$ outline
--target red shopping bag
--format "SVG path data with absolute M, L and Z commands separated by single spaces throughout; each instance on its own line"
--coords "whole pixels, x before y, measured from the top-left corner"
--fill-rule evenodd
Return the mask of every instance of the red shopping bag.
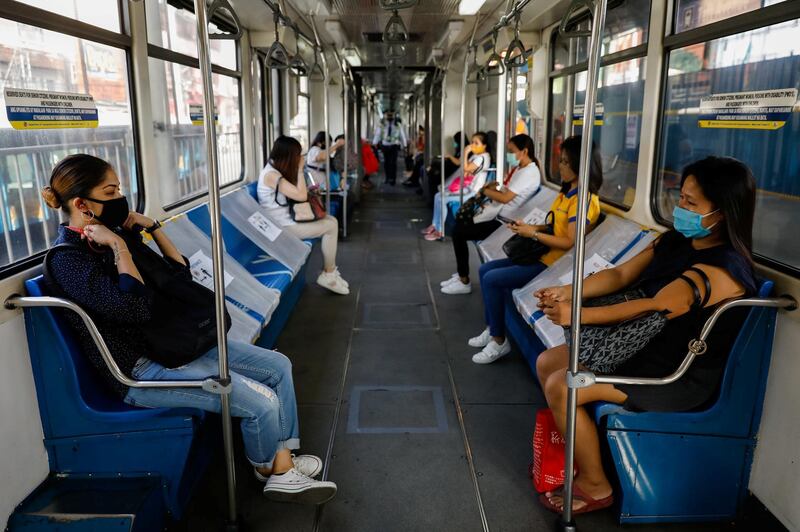
M 377 173 L 379 170 L 379 162 L 370 144 L 364 141 L 362 144 L 362 164 L 364 168 L 364 173 L 368 176 Z
M 565 476 L 565 439 L 556 426 L 551 409 L 542 409 L 537 412 L 535 428 L 532 441 L 533 447 L 533 462 L 530 469 L 534 487 L 540 493 L 551 491 L 563 485 Z

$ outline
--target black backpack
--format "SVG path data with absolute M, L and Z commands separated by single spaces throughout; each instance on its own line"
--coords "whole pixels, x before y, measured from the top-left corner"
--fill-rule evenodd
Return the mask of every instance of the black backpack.
M 147 357 L 167 368 L 176 368 L 190 363 L 217 345 L 215 297 L 212 291 L 193 281 L 189 273 L 180 271 L 169 265 L 166 259 L 145 245 L 138 236 L 120 235 L 125 239 L 135 264 L 152 296 L 152 319 L 146 324 L 132 326 L 139 329 L 140 335 L 150 348 Z M 62 294 L 55 294 L 67 298 L 50 272 L 50 262 L 55 253 L 67 249 L 75 249 L 88 253 L 84 246 L 72 244 L 59 244 L 49 250 L 44 260 L 43 274 L 48 285 Z M 226 333 L 231 327 L 231 319 L 226 309 L 225 316 Z

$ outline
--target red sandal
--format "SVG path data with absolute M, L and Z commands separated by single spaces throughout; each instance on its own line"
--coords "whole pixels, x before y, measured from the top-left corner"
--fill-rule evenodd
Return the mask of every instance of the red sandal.
M 607 497 L 600 499 L 595 499 L 590 496 L 581 490 L 577 485 L 573 485 L 573 499 L 583 502 L 584 506 L 573 511 L 573 515 L 578 515 L 604 509 L 610 507 L 614 501 L 613 493 Z M 540 503 L 547 509 L 556 513 L 563 513 L 563 508 L 558 507 L 552 503 L 546 494 L 541 494 L 539 498 Z M 563 487 L 552 492 L 552 496 L 563 496 L 564 491 Z

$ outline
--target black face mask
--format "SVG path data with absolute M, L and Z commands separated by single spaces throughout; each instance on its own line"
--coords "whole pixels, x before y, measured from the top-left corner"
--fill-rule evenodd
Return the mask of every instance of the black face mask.
M 99 200 L 87 197 L 86 199 L 103 205 L 103 212 L 95 217 L 106 226 L 112 228 L 121 227 L 130 214 L 129 205 L 126 196 L 121 197 L 108 200 Z

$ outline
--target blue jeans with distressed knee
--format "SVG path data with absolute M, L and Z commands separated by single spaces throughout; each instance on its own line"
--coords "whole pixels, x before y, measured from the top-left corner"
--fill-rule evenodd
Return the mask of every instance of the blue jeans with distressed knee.
M 479 273 L 481 289 L 484 303 L 485 321 L 490 330 L 490 334 L 494 337 L 505 337 L 506 333 L 505 322 L 505 308 L 504 303 L 505 295 L 512 290 L 523 287 L 535 277 L 548 267 L 539 261 L 531 265 L 515 265 L 509 258 L 491 261 L 483 264 L 480 268 Z
M 241 342 L 228 341 L 228 352 L 232 391 L 230 395 L 231 415 L 241 419 L 241 427 L 247 459 L 256 467 L 271 468 L 276 452 L 282 449 L 299 449 L 299 426 L 291 362 L 283 354 Z M 221 396 L 199 389 L 180 389 L 130 388 L 125 398 L 126 403 L 137 406 L 155 408 L 193 407 L 216 413 L 221 411 Z M 132 372 L 132 378 L 139 380 L 201 380 L 218 374 L 218 351 L 216 347 L 186 365 L 171 370 L 146 358 L 140 358 Z

